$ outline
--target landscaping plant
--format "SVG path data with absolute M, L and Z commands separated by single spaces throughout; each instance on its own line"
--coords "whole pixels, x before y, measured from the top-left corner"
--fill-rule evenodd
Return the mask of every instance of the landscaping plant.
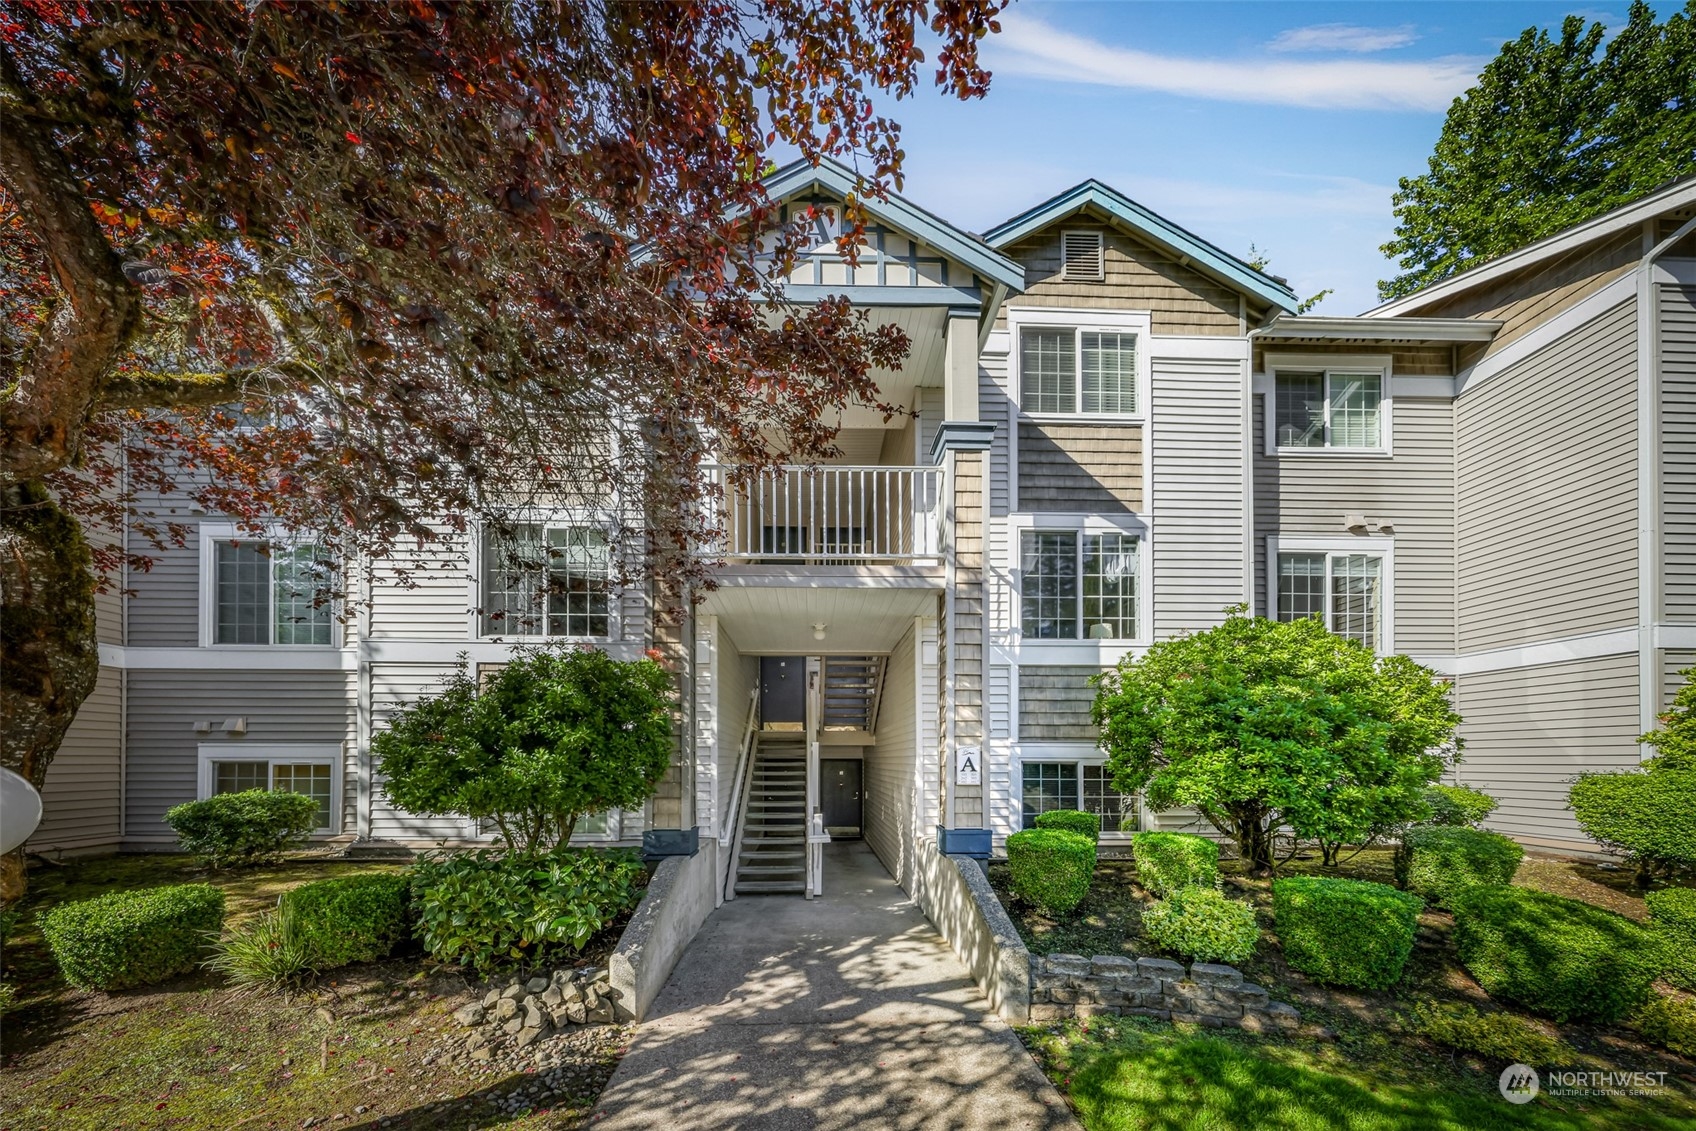
M 1563 1064 L 1573 1051 L 1562 1040 L 1548 1035 L 1517 1015 L 1505 1012 L 1481 1013 L 1470 1004 L 1459 1002 L 1437 1003 L 1422 1000 L 1414 1008 L 1409 1019 L 1413 1029 L 1436 1043 L 1465 1052 L 1473 1053 L 1499 1063 L 1520 1063 L 1535 1067 L 1547 1067 Z
M 1524 855 L 1524 848 L 1508 837 L 1470 827 L 1436 826 L 1414 826 L 1405 832 L 1393 860 L 1397 885 L 1420 896 L 1432 904 L 1447 908 L 1455 894 L 1481 884 L 1507 884 L 1512 880 Z
M 1080 834 L 1098 842 L 1100 831 L 1100 818 L 1093 814 L 1075 810 L 1051 810 L 1037 815 L 1034 822 L 1036 828 L 1049 829 L 1062 829 Z
M 280 897 L 278 910 L 292 914 L 295 932 L 314 970 L 324 970 L 386 957 L 409 932 L 408 909 L 410 880 L 399 873 L 355 875 L 314 881 L 289 890 Z
M 1648 893 L 1644 898 L 1650 913 L 1650 926 L 1661 940 L 1665 964 L 1664 976 L 1668 982 L 1687 990 L 1696 991 L 1696 890 L 1685 888 L 1670 888 Z
M 388 798 L 398 807 L 417 814 L 482 820 L 494 823 L 511 852 L 525 854 L 568 843 L 577 819 L 613 808 L 639 808 L 653 792 L 670 763 L 672 677 L 653 659 L 619 661 L 594 648 L 523 653 L 480 685 L 464 665 L 442 688 L 401 711 L 371 743 Z
M 1641 735 L 1638 742 L 1654 747 L 1655 755 L 1647 764 L 1662 769 L 1696 770 L 1696 677 L 1696 668 L 1679 672 L 1681 684 L 1665 714 L 1660 717 L 1661 727 Z
M 205 958 L 222 923 L 225 899 L 222 890 L 207 883 L 113 892 L 92 899 L 55 906 L 39 915 L 39 927 L 66 981 L 79 988 L 107 991 L 155 983 L 196 969 Z
M 301 793 L 259 789 L 221 794 L 169 808 L 163 820 L 172 827 L 183 850 L 197 855 L 213 868 L 252 866 L 274 862 L 286 851 L 305 843 L 317 822 L 318 802 Z
M 263 912 L 240 924 L 216 943 L 205 967 L 223 975 L 236 987 L 256 991 L 281 991 L 294 987 L 318 972 L 322 967 L 315 963 L 312 948 L 303 929 L 307 921 L 288 901 L 282 900 L 275 911 Z
M 1419 897 L 1381 884 L 1330 877 L 1290 876 L 1273 881 L 1273 922 L 1289 965 L 1321 983 L 1384 990 L 1399 981 L 1412 948 L 1423 903 Z
M 1187 887 L 1198 886 L 1215 887 L 1220 881 L 1218 844 L 1208 838 L 1192 834 L 1165 832 L 1141 832 L 1131 837 L 1131 849 L 1140 884 L 1156 898 L 1163 898 Z
M 1034 828 L 1017 832 L 1008 837 L 1007 849 L 1011 886 L 1020 898 L 1038 907 L 1051 916 L 1062 915 L 1076 907 L 1087 894 L 1096 862 L 1096 844 L 1089 837 L 1063 829 Z
M 1647 928 L 1613 912 L 1576 900 L 1514 886 L 1479 886 L 1460 892 L 1453 900 L 1455 946 L 1462 964 L 1491 996 L 1516 1003 L 1562 1022 L 1572 1020 L 1614 1023 L 1644 1003 L 1663 963 L 1659 939 Z
M 1498 807 L 1499 803 L 1494 797 L 1480 790 L 1464 785 L 1436 784 L 1425 790 L 1424 798 L 1430 809 L 1429 824 L 1440 826 L 1459 826 L 1479 827 L 1484 819 Z
M 1149 938 L 1162 948 L 1199 961 L 1241 964 L 1251 955 L 1260 935 L 1253 907 L 1247 903 L 1229 899 L 1214 887 L 1189 886 L 1179 889 L 1142 912 L 1142 926 Z
M 1651 759 L 1642 770 L 1581 774 L 1569 789 L 1569 804 L 1584 832 L 1605 846 L 1622 853 L 1635 865 L 1638 885 L 1646 885 L 1654 876 L 1696 866 L 1696 768 L 1685 768 L 1681 762 Z
M 1664 995 L 1655 995 L 1631 1018 L 1630 1025 L 1651 1042 L 1686 1057 L 1696 1059 L 1696 1001 Z
M 1253 875 L 1273 870 L 1273 834 L 1286 825 L 1302 839 L 1319 840 L 1326 863 L 1334 864 L 1344 843 L 1364 843 L 1425 817 L 1424 790 L 1449 767 L 1459 718 L 1449 702 L 1447 686 L 1431 671 L 1398 654 L 1380 657 L 1358 642 L 1340 638 L 1311 617 L 1285 623 L 1247 616 L 1239 608 L 1216 628 L 1154 643 L 1141 657 L 1129 656 L 1100 677 L 1093 713 L 1117 788 L 1126 793 L 1144 789 L 1148 807 L 1158 811 L 1190 805 L 1233 842 Z
M 448 854 L 421 862 L 412 871 L 413 898 L 419 914 L 415 932 L 429 954 L 440 962 L 471 967 L 481 975 L 508 961 L 534 964 L 550 953 L 581 949 L 592 937 L 639 900 L 643 868 L 628 855 L 581 850 L 560 850 L 537 854 L 510 854 L 489 849 Z

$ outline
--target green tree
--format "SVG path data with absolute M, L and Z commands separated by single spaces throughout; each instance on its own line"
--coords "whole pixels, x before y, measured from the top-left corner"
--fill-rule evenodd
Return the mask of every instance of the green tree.
M 1142 789 L 1153 810 L 1193 805 L 1218 831 L 1234 840 L 1242 857 L 1258 875 L 1273 870 L 1273 833 L 1286 825 L 1302 839 L 1318 839 L 1333 863 L 1338 845 L 1366 840 L 1426 814 L 1421 791 L 1440 776 L 1459 747 L 1454 732 L 1459 721 L 1440 678 L 1402 655 L 1379 657 L 1360 644 L 1335 635 L 1313 618 L 1284 623 L 1243 615 L 1239 608 L 1219 627 L 1154 644 L 1142 658 L 1128 657 L 1100 678 L 1093 712 L 1117 787 L 1126 792 Z
M 1650 767 L 1661 766 L 1671 769 L 1696 770 L 1696 668 L 1680 672 L 1680 678 L 1684 680 L 1666 713 L 1660 716 L 1661 727 L 1641 736 L 1638 742 L 1654 746 L 1657 757 L 1649 763 Z
M 597 650 L 584 648 L 565 653 L 538 651 L 521 656 L 488 678 L 481 688 L 464 666 L 436 693 L 403 710 L 372 742 L 387 796 L 397 806 L 416 813 L 493 821 L 511 850 L 529 853 L 553 843 L 566 844 L 579 817 L 609 809 L 639 807 L 653 792 L 668 765 L 671 750 L 667 671 L 652 659 L 618 661 Z
M 1472 87 L 1452 104 L 1424 175 L 1402 179 L 1393 200 L 1398 222 L 1394 238 L 1380 249 L 1397 261 L 1402 273 L 1379 284 L 1380 297 L 1387 300 L 1413 292 L 1636 199 L 1670 179 L 1696 171 L 1696 0 L 1659 25 L 1649 4 L 1635 0 L 1626 26 L 1604 46 L 1606 28 L 1575 15 L 1564 19 L 1558 37 L 1533 26 L 1505 45 Z

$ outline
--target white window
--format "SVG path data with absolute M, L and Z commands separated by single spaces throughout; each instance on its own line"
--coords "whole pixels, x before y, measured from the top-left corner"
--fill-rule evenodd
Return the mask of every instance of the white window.
M 571 638 L 605 638 L 611 635 L 611 550 L 606 531 L 595 526 L 536 523 L 520 523 L 503 531 L 485 530 L 482 542 L 479 593 L 479 634 L 485 636 L 537 636 Z
M 250 746 L 244 743 L 200 744 L 200 797 L 258 789 L 297 792 L 312 797 L 319 806 L 315 834 L 330 835 L 338 831 L 341 793 L 339 776 L 340 748 L 333 744 L 270 746 Z
M 1021 633 L 1025 639 L 1135 639 L 1140 635 L 1142 554 L 1140 536 L 1119 532 L 1027 530 L 1021 534 Z
M 1392 649 L 1390 582 L 1392 574 L 1390 549 L 1379 539 L 1305 541 L 1273 539 L 1268 600 L 1274 618 L 1286 622 L 1309 616 L 1321 620 L 1330 631 L 1382 653 Z
M 334 564 L 327 554 L 316 545 L 238 532 L 234 526 L 203 524 L 201 530 L 201 638 L 205 646 L 331 646 L 335 640 L 335 620 L 331 589 L 334 583 Z
M 1089 761 L 1044 761 L 1024 761 L 1021 766 L 1021 828 L 1032 828 L 1039 813 L 1057 810 L 1078 810 L 1096 815 L 1100 821 L 1101 833 L 1137 832 L 1137 799 L 1135 794 L 1122 794 L 1114 787 L 1111 776 L 1103 764 Z
M 1020 331 L 1021 409 L 1032 415 L 1130 416 L 1138 414 L 1138 333 L 1130 331 L 1032 327 Z
M 1265 393 L 1267 454 L 1389 455 L 1391 450 L 1390 358 L 1380 355 L 1269 355 L 1265 361 L 1269 374 L 1256 388 Z

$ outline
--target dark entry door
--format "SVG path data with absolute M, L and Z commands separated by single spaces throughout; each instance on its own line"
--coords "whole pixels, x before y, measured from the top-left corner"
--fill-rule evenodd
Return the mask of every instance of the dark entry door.
M 780 724 L 779 729 L 801 729 L 805 723 L 806 702 L 805 695 L 806 663 L 805 657 L 762 657 L 760 663 L 761 685 L 761 720 L 764 727 Z
M 855 759 L 821 759 L 820 799 L 826 830 L 834 837 L 860 837 L 862 830 L 862 761 Z

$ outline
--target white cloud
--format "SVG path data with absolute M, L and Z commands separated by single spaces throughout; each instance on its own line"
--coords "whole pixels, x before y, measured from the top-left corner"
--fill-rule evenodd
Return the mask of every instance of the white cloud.
M 1457 56 L 1406 62 L 1351 60 L 1289 61 L 1257 58 L 1227 59 L 1184 58 L 1110 45 L 1052 27 L 1039 19 L 1014 12 L 1002 16 L 1003 32 L 989 40 L 990 63 L 996 71 L 1052 80 L 1139 89 L 1194 98 L 1327 109 L 1444 111 L 1453 99 L 1471 85 L 1484 60 Z
M 1290 29 L 1280 33 L 1268 45 L 1268 49 L 1277 52 L 1317 52 L 1340 51 L 1359 53 L 1372 53 L 1410 45 L 1418 39 L 1411 25 L 1389 28 L 1371 28 L 1338 23 L 1329 23 Z

